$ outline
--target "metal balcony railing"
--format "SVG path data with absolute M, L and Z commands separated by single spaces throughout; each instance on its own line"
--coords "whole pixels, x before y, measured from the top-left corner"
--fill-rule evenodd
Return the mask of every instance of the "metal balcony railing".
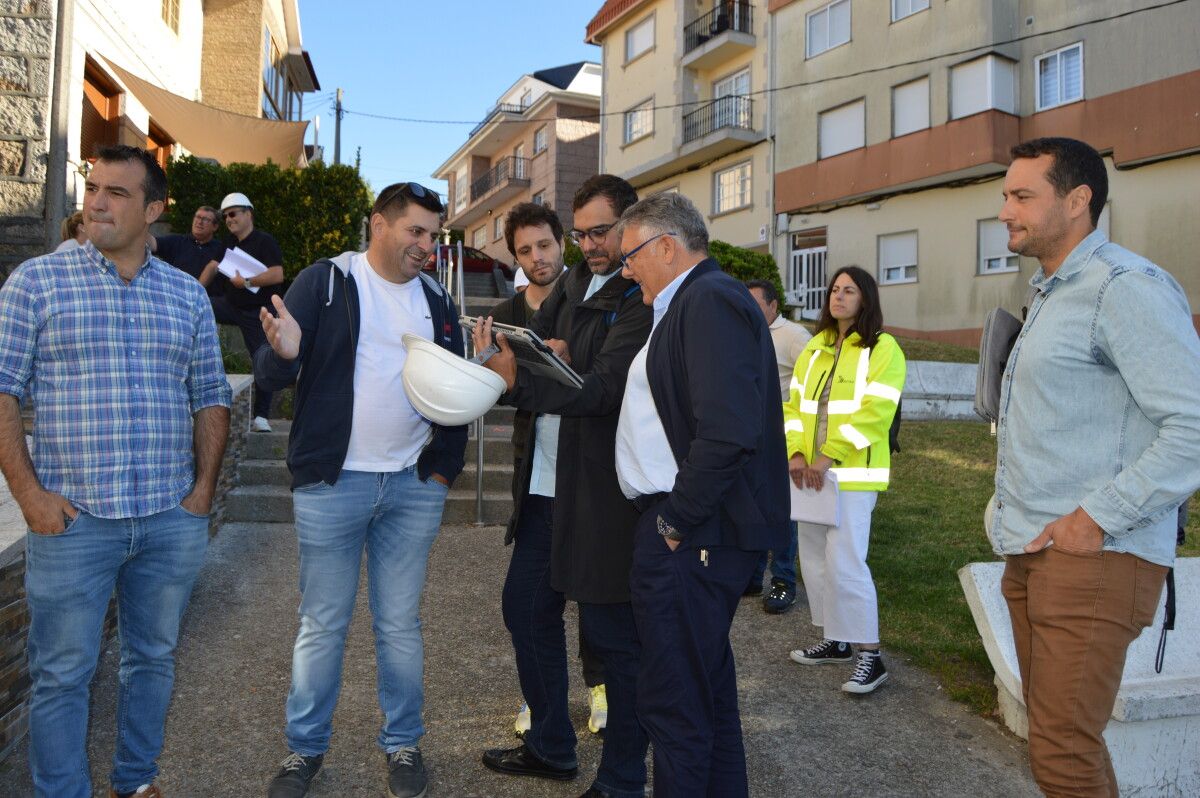
M 692 51 L 714 37 L 730 30 L 749 34 L 753 32 L 752 21 L 752 6 L 749 0 L 726 0 L 684 27 L 685 53 Z
M 468 139 L 471 138 L 490 122 L 493 118 L 502 113 L 510 113 L 523 114 L 527 107 L 515 104 L 502 103 L 497 105 L 490 110 L 482 121 L 474 127 L 468 135 Z
M 475 202 L 505 182 L 511 180 L 528 181 L 528 159 L 511 156 L 507 156 L 498 162 L 485 174 L 471 183 L 470 191 L 471 201 Z
M 752 130 L 753 102 L 751 98 L 742 96 L 725 96 L 712 101 L 683 116 L 683 142 L 687 143 L 703 137 L 719 129 L 728 127 L 748 130 Z

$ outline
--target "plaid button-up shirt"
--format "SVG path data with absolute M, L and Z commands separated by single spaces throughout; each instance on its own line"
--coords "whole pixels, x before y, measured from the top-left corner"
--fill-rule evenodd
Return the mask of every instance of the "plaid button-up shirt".
M 89 243 L 82 247 L 25 261 L 0 288 L 0 391 L 21 398 L 29 387 L 36 405 L 32 455 L 37 475 L 45 490 L 56 492 L 90 514 L 105 518 L 143 517 L 172 508 L 191 491 L 194 481 L 192 414 L 208 406 L 230 406 L 232 394 L 224 372 L 214 318 L 204 290 L 196 280 L 150 255 L 129 284 L 123 281 L 113 264 Z

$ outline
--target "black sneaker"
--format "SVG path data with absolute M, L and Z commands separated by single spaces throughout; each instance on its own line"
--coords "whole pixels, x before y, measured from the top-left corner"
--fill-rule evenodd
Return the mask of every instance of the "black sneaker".
M 426 794 L 428 780 L 421 753 L 417 746 L 406 746 L 388 754 L 387 758 L 389 774 L 388 779 L 388 798 L 423 798 Z
M 281 763 L 281 769 L 269 784 L 268 798 L 302 798 L 307 794 L 310 784 L 322 767 L 323 755 L 303 756 L 293 752 Z
M 790 658 L 797 663 L 808 665 L 817 665 L 829 663 L 842 663 L 852 661 L 854 655 L 850 644 L 843 642 L 826 639 L 814 646 L 804 649 L 798 649 L 790 652 Z
M 788 612 L 796 602 L 796 591 L 794 585 L 788 585 L 785 581 L 778 579 L 772 579 L 771 588 L 763 600 L 763 610 L 770 614 L 782 614 Z
M 877 651 L 860 651 L 857 656 L 855 668 L 850 679 L 841 686 L 842 691 L 855 694 L 866 694 L 872 692 L 888 678 L 888 673 L 882 659 L 881 652 Z

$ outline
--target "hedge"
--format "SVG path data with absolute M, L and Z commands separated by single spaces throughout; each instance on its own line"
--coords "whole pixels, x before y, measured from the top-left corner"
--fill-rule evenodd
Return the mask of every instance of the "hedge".
M 281 167 L 272 163 L 261 165 L 237 163 L 224 166 L 189 156 L 169 163 L 168 182 L 171 203 L 163 219 L 177 232 L 189 232 L 195 208 L 204 205 L 218 207 L 223 197 L 230 192 L 243 192 L 254 203 L 255 227 L 275 236 L 283 252 L 285 276 L 290 280 L 302 269 L 316 260 L 359 248 L 362 219 L 369 214 L 373 199 L 367 186 L 353 166 L 331 165 L 318 161 L 302 169 Z
M 779 270 L 774 259 L 770 254 L 756 252 L 731 245 L 719 240 L 711 240 L 709 244 L 709 255 L 717 260 L 724 271 L 740 281 L 766 280 L 774 284 L 780 298 L 780 312 L 784 309 L 784 292 Z

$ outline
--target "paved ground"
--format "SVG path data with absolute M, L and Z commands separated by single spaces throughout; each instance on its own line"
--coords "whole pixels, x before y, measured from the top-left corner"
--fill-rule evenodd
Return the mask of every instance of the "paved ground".
M 788 660 L 786 651 L 810 637 L 803 606 L 785 616 L 766 616 L 756 602 L 744 601 L 735 623 L 734 638 L 753 796 L 1035 796 L 1022 743 L 944 696 L 929 676 L 891 657 L 892 680 L 871 697 L 853 699 L 836 689 L 847 675 L 840 666 L 806 670 Z M 290 525 L 227 525 L 214 541 L 185 623 L 159 784 L 170 797 L 265 795 L 265 785 L 285 752 L 281 736 L 283 700 L 288 686 L 291 647 L 296 628 L 296 544 Z M 484 747 L 511 744 L 511 721 L 519 700 L 511 649 L 500 618 L 499 595 L 507 560 L 499 528 L 444 528 L 431 558 L 423 615 L 427 650 L 427 735 L 422 746 L 432 775 L 430 797 L 579 796 L 591 782 L 600 742 L 586 732 L 583 681 L 572 691 L 574 715 L 582 732 L 579 781 L 568 785 L 502 777 L 487 770 L 477 760 Z M 366 612 L 364 588 L 348 644 L 344 687 L 336 716 L 334 742 L 312 796 L 383 796 L 383 759 L 373 745 L 379 719 L 374 688 L 373 646 Z M 112 753 L 116 658 L 114 643 L 104 653 L 94 693 L 90 753 L 94 782 L 103 788 Z M 31 796 L 23 746 L 0 769 L 0 798 Z

